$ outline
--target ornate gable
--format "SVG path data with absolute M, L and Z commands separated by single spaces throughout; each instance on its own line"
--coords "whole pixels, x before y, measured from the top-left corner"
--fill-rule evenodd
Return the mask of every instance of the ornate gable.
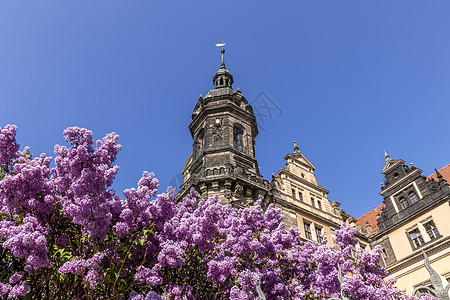
M 314 165 L 301 153 L 295 141 L 294 142 L 294 153 L 288 154 L 283 158 L 286 160 L 291 159 L 296 161 L 298 163 L 312 170 L 313 171 L 316 169 Z
M 387 153 L 388 152 L 384 151 L 386 160 L 385 165 L 382 171 L 383 174 L 386 175 L 396 167 L 403 165 L 405 163 L 403 160 L 399 159 L 395 160 L 391 158 L 390 157 Z

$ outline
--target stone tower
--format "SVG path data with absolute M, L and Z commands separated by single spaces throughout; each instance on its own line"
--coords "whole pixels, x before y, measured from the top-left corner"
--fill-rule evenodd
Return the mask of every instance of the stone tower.
M 178 200 L 184 197 L 192 187 L 204 198 L 218 194 L 222 203 L 230 203 L 237 207 L 244 207 L 249 205 L 257 199 L 261 199 L 266 205 L 269 200 L 269 186 L 267 181 L 260 175 L 257 161 L 255 157 L 255 138 L 258 134 L 256 119 L 251 106 L 240 90 L 234 91 L 232 85 L 234 81 L 232 74 L 225 68 L 224 56 L 225 50 L 222 45 L 221 53 L 222 57 L 220 68 L 213 77 L 214 88 L 207 93 L 205 97 L 200 96 L 192 114 L 192 123 L 188 126 L 193 139 L 193 149 L 182 171 L 183 177 L 183 182 L 177 195 Z

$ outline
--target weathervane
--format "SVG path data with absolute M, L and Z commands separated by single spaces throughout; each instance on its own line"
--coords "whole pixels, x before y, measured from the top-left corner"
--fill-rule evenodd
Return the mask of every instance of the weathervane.
M 216 43 L 215 46 L 217 47 L 221 47 L 221 57 L 222 61 L 221 62 L 221 67 L 225 68 L 224 57 L 225 50 L 224 47 L 227 43 L 224 43 L 222 40 L 222 43 Z

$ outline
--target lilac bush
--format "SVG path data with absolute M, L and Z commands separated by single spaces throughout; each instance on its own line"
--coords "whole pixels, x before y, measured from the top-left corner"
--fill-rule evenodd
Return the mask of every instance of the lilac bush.
M 43 154 L 34 158 L 27 147 L 21 153 L 15 139 L 16 127 L 8 124 L 0 133 L 0 294 L 11 298 L 29 295 L 42 299 L 68 298 L 87 299 L 181 299 L 184 295 L 189 299 L 258 299 L 257 285 L 268 299 L 325 299 L 339 296 L 342 289 L 356 299 L 400 299 L 400 292 L 394 285 L 394 280 L 384 281 L 385 271 L 378 264 L 382 248 L 367 251 L 356 248 L 355 230 L 344 225 L 336 233 L 335 246 L 300 241 L 297 228 L 286 229 L 279 211 L 272 205 L 263 209 L 260 201 L 247 208 L 238 210 L 228 205 L 222 205 L 217 197 L 202 200 L 194 190 L 177 204 L 172 188 L 157 196 L 158 181 L 152 173 L 144 172 L 138 186 L 124 191 L 124 200 L 110 188 L 119 169 L 114 163 L 121 146 L 117 143 L 118 137 L 114 132 L 95 142 L 90 131 L 76 127 L 65 129 L 64 135 L 69 147 L 55 145 L 54 167 L 51 158 Z M 338 263 L 345 275 L 343 286 L 338 279 Z

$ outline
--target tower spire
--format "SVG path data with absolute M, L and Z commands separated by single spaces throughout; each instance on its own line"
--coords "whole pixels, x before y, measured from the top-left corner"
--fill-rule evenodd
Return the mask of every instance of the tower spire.
M 226 68 L 224 60 L 224 56 L 225 52 L 224 46 L 228 43 L 221 42 L 223 43 L 218 43 L 214 45 L 221 48 L 221 64 L 219 69 L 217 73 L 214 75 L 213 80 L 214 85 L 216 89 L 218 88 L 227 87 L 232 88 L 233 78 L 231 74 Z
M 225 68 L 224 57 L 225 50 L 224 47 L 222 47 L 221 52 L 221 68 Z
M 222 40 L 222 43 L 220 43 L 214 44 L 218 47 L 221 47 L 221 64 L 220 68 L 224 68 L 225 70 L 226 66 L 225 68 L 224 57 L 225 51 L 224 46 L 228 43 L 224 43 Z

